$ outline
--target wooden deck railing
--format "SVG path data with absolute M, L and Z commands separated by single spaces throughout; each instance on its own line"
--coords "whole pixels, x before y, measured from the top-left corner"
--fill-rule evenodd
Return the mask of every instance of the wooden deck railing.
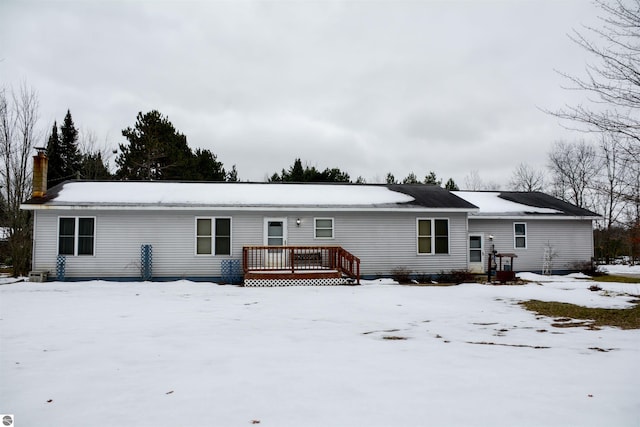
M 250 271 L 284 271 L 292 273 L 313 270 L 336 270 L 356 280 L 359 285 L 360 277 L 360 259 L 342 248 L 337 246 L 245 246 L 243 250 L 243 269 L 245 274 Z

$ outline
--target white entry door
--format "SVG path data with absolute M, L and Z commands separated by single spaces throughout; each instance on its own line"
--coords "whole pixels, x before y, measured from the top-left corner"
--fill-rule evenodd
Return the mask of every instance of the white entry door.
M 469 234 L 469 270 L 473 273 L 485 273 L 484 238 L 483 234 Z
M 287 218 L 264 218 L 264 246 L 287 246 Z M 281 248 L 267 249 L 265 256 L 266 266 L 275 269 L 287 269 L 286 251 Z

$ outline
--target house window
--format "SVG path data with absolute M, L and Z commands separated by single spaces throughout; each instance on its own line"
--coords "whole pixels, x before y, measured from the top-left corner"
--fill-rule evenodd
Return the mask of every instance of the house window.
M 316 239 L 334 239 L 334 222 L 333 218 L 315 218 L 314 221 L 315 226 L 314 227 L 315 232 L 314 237 Z
M 60 217 L 58 231 L 58 254 L 71 256 L 82 255 L 94 256 L 95 238 L 95 217 Z
M 196 255 L 231 255 L 231 218 L 196 218 Z
M 418 254 L 449 254 L 449 226 L 448 219 L 417 219 L 417 244 Z
M 527 248 L 527 236 L 526 223 L 514 223 L 514 248 Z

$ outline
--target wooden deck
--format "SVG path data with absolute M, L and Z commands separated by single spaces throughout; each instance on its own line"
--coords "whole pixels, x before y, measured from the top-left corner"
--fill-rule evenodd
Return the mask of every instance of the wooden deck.
M 243 248 L 243 271 L 246 286 L 271 286 L 359 284 L 360 276 L 360 260 L 341 247 L 329 246 L 312 247 L 308 246 L 250 246 Z

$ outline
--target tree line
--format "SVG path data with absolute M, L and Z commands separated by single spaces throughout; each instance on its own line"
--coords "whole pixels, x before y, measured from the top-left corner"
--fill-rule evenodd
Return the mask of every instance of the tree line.
M 362 176 L 358 176 L 355 181 L 351 180 L 349 173 L 342 171 L 338 168 L 325 168 L 322 172 L 315 167 L 307 164 L 303 168 L 301 158 L 296 158 L 291 166 L 287 169 L 282 169 L 281 173 L 275 172 L 269 177 L 268 182 L 335 182 L 365 184 L 366 180 Z M 414 172 L 410 172 L 403 180 L 398 181 L 391 172 L 387 173 L 384 181 L 388 184 L 419 184 L 442 185 L 442 179 L 437 178 L 436 173 L 432 171 L 427 174 L 423 180 L 420 180 Z M 460 190 L 451 177 L 445 184 L 445 188 L 452 190 Z
M 54 122 L 46 147 L 49 159 L 48 188 L 71 179 L 106 180 L 179 180 L 202 181 L 238 181 L 235 165 L 228 172 L 210 149 L 198 149 L 193 150 L 188 146 L 186 136 L 178 131 L 168 119 L 156 110 L 138 114 L 134 125 L 121 131 L 127 142 L 119 144 L 119 153 L 115 160 L 118 169 L 112 173 L 103 150 L 96 148 L 94 140 L 85 141 L 83 148 L 78 139 L 79 133 L 74 124 L 71 112 L 68 110 L 61 126 Z
M 68 109 L 61 126 L 56 121 L 53 125 L 46 146 L 49 162 L 48 184 L 49 188 L 68 180 L 76 179 L 99 180 L 172 180 L 195 181 L 240 181 L 235 164 L 228 172 L 210 149 L 198 149 L 193 150 L 188 146 L 187 137 L 175 128 L 168 118 L 155 109 L 145 114 L 138 113 L 134 126 L 121 130 L 126 142 L 119 144 L 119 153 L 115 160 L 116 170 L 112 173 L 106 160 L 107 152 L 96 147 L 95 140 L 88 138 L 84 141 L 79 141 L 79 132 L 74 123 L 71 113 Z M 315 166 L 303 165 L 301 158 L 296 158 L 291 166 L 273 174 L 268 178 L 268 182 L 335 182 L 364 184 L 366 180 L 360 176 L 353 181 L 348 173 L 336 167 L 319 170 Z M 391 172 L 387 173 L 385 182 L 390 183 L 442 185 L 442 179 L 437 178 L 435 172 L 431 171 L 421 180 L 411 171 L 403 180 L 397 180 Z M 451 190 L 460 189 L 450 177 L 444 187 Z

